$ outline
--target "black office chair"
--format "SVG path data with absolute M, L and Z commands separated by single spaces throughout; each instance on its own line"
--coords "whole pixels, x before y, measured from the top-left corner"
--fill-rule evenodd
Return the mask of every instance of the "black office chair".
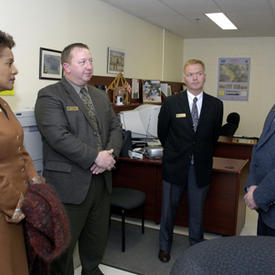
M 146 197 L 145 193 L 139 190 L 133 189 L 128 188 L 114 187 L 112 192 L 111 201 L 111 213 L 118 213 L 121 215 L 122 225 L 121 223 L 122 229 L 122 246 L 121 248 L 122 252 L 125 252 L 125 220 L 126 214 L 132 210 L 136 209 L 141 208 L 141 212 L 142 216 L 141 218 L 142 224 L 142 234 L 144 234 L 144 206 Z
M 213 274 L 217 275 L 232 274 L 244 275 L 275 274 L 275 267 L 274 263 L 275 253 L 275 237 L 259 236 L 234 236 L 232 237 L 222 237 L 202 242 L 188 248 L 177 258 L 173 265 L 170 275 L 206 275 Z
M 240 115 L 238 113 L 234 112 L 228 114 L 227 119 L 227 123 L 222 126 L 220 135 L 225 136 L 233 136 L 235 133 L 239 125 L 240 119 Z

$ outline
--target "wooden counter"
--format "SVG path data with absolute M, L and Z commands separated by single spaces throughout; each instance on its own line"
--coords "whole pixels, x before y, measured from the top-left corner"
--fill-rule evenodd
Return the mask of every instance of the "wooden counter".
M 251 159 L 251 158 L 253 147 L 257 142 L 257 138 L 236 138 L 232 137 L 220 136 L 218 140 L 216 147 L 215 145 L 214 156 L 217 157 L 221 157 L 239 159 Z

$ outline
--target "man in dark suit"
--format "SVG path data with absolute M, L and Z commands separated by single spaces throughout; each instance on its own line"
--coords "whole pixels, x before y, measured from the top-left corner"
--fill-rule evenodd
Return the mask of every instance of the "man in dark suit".
M 275 236 L 275 149 L 275 105 L 273 105 L 266 119 L 262 133 L 257 145 L 254 146 L 251 161 L 249 174 L 246 186 L 247 193 L 244 198 L 246 203 L 249 208 L 257 210 L 258 214 L 259 214 L 258 219 L 257 235 L 271 236 Z
M 46 87 L 40 90 L 35 107 L 35 113 L 38 126 L 42 136 L 44 165 L 44 175 L 48 184 L 54 186 L 66 209 L 71 224 L 71 244 L 64 254 L 51 265 L 51 275 L 74 275 L 73 260 L 73 253 L 77 240 L 82 268 L 82 275 L 103 274 L 98 267 L 103 255 L 107 240 L 110 198 L 112 186 L 111 170 L 114 166 L 116 158 L 119 154 L 122 142 L 122 131 L 118 120 L 113 110 L 108 97 L 105 92 L 87 85 L 93 74 L 93 62 L 88 46 L 81 43 L 76 43 L 68 46 L 62 51 L 61 60 L 64 71 L 64 78 L 57 83 Z
M 187 189 L 189 212 L 189 241 L 191 246 L 203 240 L 203 209 L 210 182 L 212 166 L 212 159 L 214 146 L 218 138 L 222 123 L 223 111 L 223 105 L 220 100 L 203 92 L 203 87 L 206 77 L 204 64 L 201 60 L 191 59 L 184 65 L 184 80 L 187 90 L 181 93 L 166 98 L 160 110 L 158 124 L 158 136 L 164 149 L 163 161 L 162 205 L 160 235 L 160 244 L 159 259 L 163 262 L 168 262 L 170 259 L 170 252 L 172 244 L 174 223 L 180 200 L 182 197 L 185 189 Z

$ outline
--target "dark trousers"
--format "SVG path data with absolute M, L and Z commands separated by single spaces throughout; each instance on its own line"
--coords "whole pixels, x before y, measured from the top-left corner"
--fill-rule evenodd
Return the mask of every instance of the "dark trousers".
M 110 195 L 107 191 L 103 175 L 94 176 L 86 198 L 80 205 L 66 204 L 64 205 L 70 222 L 71 236 L 71 241 L 67 250 L 57 259 L 51 264 L 51 275 L 74 275 L 73 254 L 75 246 L 78 240 L 79 255 L 82 267 L 82 275 L 96 275 L 101 273 L 98 267 L 102 259 L 107 242 L 109 217 L 110 199 Z
M 189 212 L 189 238 L 190 246 L 203 240 L 203 210 L 205 202 L 206 197 L 208 192 L 209 186 L 201 188 L 197 186 L 194 166 L 190 165 L 188 177 L 188 181 L 181 184 L 182 185 L 172 184 L 164 180 L 163 179 L 162 192 L 162 210 L 161 215 L 160 238 L 160 249 L 165 251 L 170 252 L 172 244 L 173 239 L 173 235 L 174 223 L 176 216 L 179 203 L 183 195 L 185 189 L 187 189 L 187 193 Z
M 259 214 L 258 218 L 257 233 L 258 236 L 275 236 L 275 229 L 273 229 L 266 225 L 263 221 L 260 214 Z

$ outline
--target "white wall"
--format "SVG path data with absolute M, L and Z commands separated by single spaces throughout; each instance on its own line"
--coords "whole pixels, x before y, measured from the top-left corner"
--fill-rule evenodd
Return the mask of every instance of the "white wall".
M 164 45 L 163 50 L 164 54 L 163 55 L 163 80 L 168 81 L 183 81 L 183 40 L 182 38 L 175 35 L 164 30 L 163 31 L 164 35 L 163 36 L 164 41 L 163 44 Z
M 129 15 L 98 0 L 50 0 L 46 1 L 38 0 L 16 0 L 12 1 L 0 0 L 0 4 L 3 9 L 0 19 L 0 29 L 11 34 L 14 38 L 17 45 L 13 50 L 15 57 L 16 65 L 19 70 L 15 86 L 15 96 L 3 96 L 15 111 L 34 106 L 38 89 L 55 82 L 51 80 L 39 80 L 39 48 L 43 47 L 57 50 L 61 50 L 70 43 L 77 42 L 86 43 L 90 48 L 95 61 L 95 75 L 106 75 L 107 55 L 107 47 L 115 47 L 126 51 L 125 66 L 125 77 L 133 77 L 143 79 L 153 79 L 182 81 L 182 61 L 182 49 L 183 39 L 162 30 L 162 29 Z M 171 67 L 171 60 L 177 60 L 176 65 Z M 168 65 L 163 67 L 164 58 Z M 165 40 L 165 49 L 163 43 Z
M 251 63 L 249 102 L 224 101 L 225 113 L 224 118 L 230 111 L 238 111 L 241 115 L 241 122 L 237 134 L 255 136 L 259 136 L 267 113 L 275 101 L 275 92 L 273 88 L 273 81 L 275 74 L 275 37 L 253 38 L 196 39 L 184 39 L 112 7 L 98 0 L 50 0 L 46 1 L 38 0 L 18 0 L 10 1 L 0 0 L 1 7 L 6 7 L 0 18 L 0 29 L 9 33 L 13 36 L 17 44 L 13 51 L 15 56 L 16 65 L 19 70 L 15 86 L 15 96 L 3 96 L 10 104 L 15 111 L 34 106 L 38 90 L 55 81 L 39 79 L 39 48 L 43 47 L 52 49 L 61 50 L 68 44 L 78 41 L 88 44 L 95 60 L 95 75 L 107 75 L 106 69 L 107 59 L 107 47 L 113 47 L 122 49 L 126 51 L 125 68 L 125 76 L 146 79 L 157 79 L 169 81 L 182 81 L 182 63 L 190 58 L 199 58 L 206 62 L 207 78 L 205 90 L 216 97 L 218 57 L 251 57 Z
M 267 114 L 275 102 L 275 90 L 274 86 L 275 72 L 275 37 L 262 37 L 260 38 L 236 38 L 214 39 L 184 39 L 184 60 L 191 58 L 198 58 L 203 60 L 206 65 L 207 80 L 205 86 L 205 91 L 215 96 L 217 95 L 218 61 L 218 57 L 251 57 L 251 62 L 250 81 L 249 98 L 248 102 L 224 101 L 224 121 L 226 118 L 227 114 L 233 111 L 239 112 L 241 117 L 239 129 L 237 130 L 236 134 L 252 136 L 259 136 L 262 130 L 264 121 Z

